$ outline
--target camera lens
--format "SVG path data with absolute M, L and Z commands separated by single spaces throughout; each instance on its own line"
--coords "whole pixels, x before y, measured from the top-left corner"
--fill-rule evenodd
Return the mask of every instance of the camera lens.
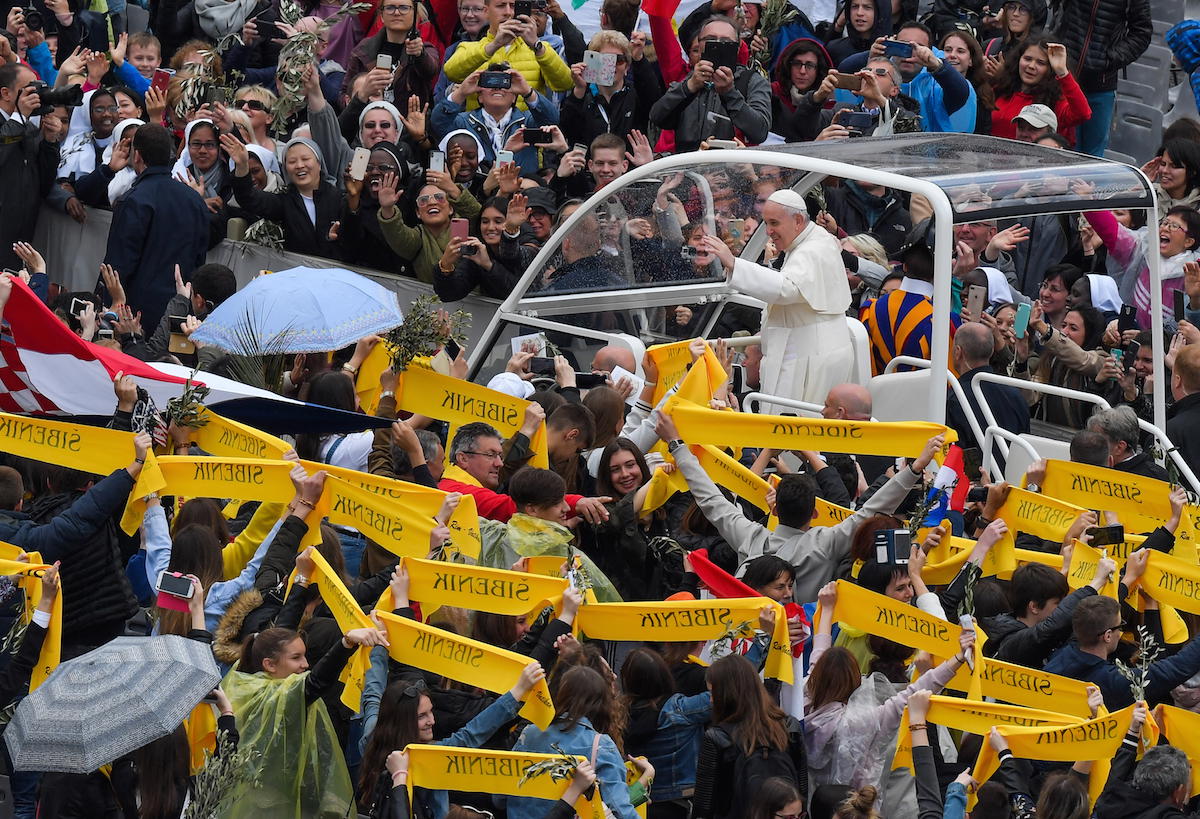
M 31 7 L 24 10 L 24 20 L 25 24 L 30 30 L 39 31 L 43 29 L 44 22 L 41 12 Z

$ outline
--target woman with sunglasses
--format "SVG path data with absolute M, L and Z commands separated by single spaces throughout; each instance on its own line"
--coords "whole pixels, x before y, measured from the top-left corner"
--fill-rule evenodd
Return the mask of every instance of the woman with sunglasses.
M 425 680 L 416 669 L 407 668 L 408 674 L 392 681 L 385 689 L 390 661 L 386 647 L 372 652 L 372 665 L 367 674 L 362 704 L 363 749 L 359 786 L 360 806 L 376 819 L 388 819 L 409 814 L 397 810 L 397 803 L 407 804 L 406 782 L 399 772 L 393 772 L 390 755 L 412 744 L 432 744 L 470 748 L 481 748 L 501 728 L 515 719 L 525 697 L 546 674 L 538 660 L 528 663 L 513 688 L 477 714 L 462 728 L 442 740 L 435 740 L 435 705 Z M 417 787 L 413 795 L 415 816 L 431 818 L 445 817 L 450 807 L 448 792 Z M 391 583 L 396 615 L 412 619 L 416 618 L 409 600 L 409 578 L 406 570 L 400 566 L 393 575 Z
M 419 225 L 414 227 L 407 224 L 397 208 L 399 176 L 390 173 L 385 175 L 376 194 L 379 202 L 378 221 L 385 239 L 392 251 L 411 264 L 416 278 L 427 284 L 433 284 L 436 275 L 452 273 L 455 267 L 445 256 L 452 239 L 451 218 L 476 219 L 481 213 L 480 204 L 469 191 L 462 189 L 453 181 L 459 170 L 461 151 L 453 148 L 446 158 L 447 169 L 443 171 L 425 171 L 425 183 L 417 189 L 416 208 Z
M 280 193 L 270 193 L 257 189 L 250 177 L 247 146 L 231 134 L 222 134 L 219 142 L 235 165 L 232 180 L 233 192 L 241 206 L 251 214 L 280 223 L 283 229 L 285 250 L 340 260 L 344 254 L 338 238 L 338 229 L 344 217 L 344 197 L 329 177 L 321 151 L 313 141 L 302 137 L 291 139 L 284 148 L 284 170 L 288 185 Z
M 246 85 L 237 89 L 233 103 L 231 107 L 246 114 L 253 128 L 253 142 L 275 153 L 280 158 L 281 146 L 268 133 L 273 120 L 273 112 L 279 98 L 269 89 L 260 85 Z

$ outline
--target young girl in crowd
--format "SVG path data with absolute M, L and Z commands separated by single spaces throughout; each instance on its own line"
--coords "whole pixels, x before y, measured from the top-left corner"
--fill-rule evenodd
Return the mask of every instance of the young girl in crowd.
M 1091 118 L 1091 108 L 1081 88 L 1069 69 L 1066 47 L 1045 37 L 1036 37 L 1021 43 L 1005 61 L 1003 70 L 994 81 L 995 99 L 991 134 L 1010 139 L 1016 138 L 1017 132 L 1013 121 L 1027 105 L 1041 104 L 1050 108 L 1057 117 L 1057 131 L 1072 140 L 1075 126 Z

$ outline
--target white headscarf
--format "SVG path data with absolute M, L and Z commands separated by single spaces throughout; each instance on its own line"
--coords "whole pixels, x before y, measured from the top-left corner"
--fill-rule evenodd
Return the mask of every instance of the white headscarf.
M 219 134 L 219 129 L 212 120 L 203 118 L 191 121 L 186 125 L 182 151 L 172 170 L 172 177 L 186 176 L 193 163 L 188 146 L 190 141 L 190 136 L 194 128 L 201 124 L 209 124 Z M 205 196 L 209 197 L 219 195 L 219 189 L 224 179 L 224 173 L 219 160 L 207 171 L 203 173 L 206 189 Z
M 127 193 L 136 178 L 136 173 L 128 162 L 125 167 L 118 171 L 108 185 L 108 199 L 110 206 L 115 206 L 120 199 Z M 131 118 L 120 121 L 113 131 L 111 144 L 103 151 L 102 160 L 107 164 L 111 159 L 114 147 L 121 139 L 124 133 L 129 128 L 146 124 L 140 119 Z
M 1123 304 L 1116 282 L 1109 275 L 1087 274 L 1090 291 L 1091 304 L 1097 311 L 1119 313 Z
M 1005 303 L 1014 303 L 1012 290 L 1004 274 L 998 268 L 984 266 L 980 268 L 987 276 L 988 288 L 988 303 L 992 306 Z
M 82 177 L 94 171 L 96 166 L 96 147 L 105 148 L 109 147 L 113 140 L 113 135 L 102 139 L 96 137 L 92 129 L 90 109 L 90 103 L 99 88 L 84 95 L 82 104 L 72 109 L 67 136 L 63 143 L 57 175 L 59 179 Z

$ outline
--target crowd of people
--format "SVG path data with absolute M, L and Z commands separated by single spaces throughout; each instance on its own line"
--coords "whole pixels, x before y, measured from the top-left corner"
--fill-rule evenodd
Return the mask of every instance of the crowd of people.
M 1154 390 L 1167 393 L 1170 441 L 1200 475 L 1200 123 L 1180 120 L 1144 168 L 1160 203 L 1155 225 L 1139 210 L 1102 209 L 955 225 L 951 363 L 967 403 L 948 397 L 945 427 L 899 427 L 873 451 L 842 452 L 791 418 L 807 448 L 694 438 L 680 402 L 743 419 L 749 392 L 809 400 L 834 430 L 872 427 L 872 392 L 855 382 L 847 316 L 866 326 L 873 374 L 901 355 L 929 359 L 933 330 L 932 208 L 919 196 L 858 180 L 829 178 L 803 196 L 792 189 L 801 177 L 769 159 L 663 174 L 579 220 L 530 289 L 565 293 L 667 282 L 721 281 L 768 304 L 765 312 L 729 305 L 710 328 L 711 304 L 670 304 L 628 328 L 619 307 L 561 318 L 566 324 L 663 340 L 639 360 L 626 345 L 564 344 L 560 355 L 523 347 L 475 386 L 520 409 L 516 422 L 423 416 L 406 405 L 402 372 L 368 365 L 387 343 L 374 336 L 343 349 L 297 356 L 269 388 L 307 403 L 363 415 L 362 431 L 275 436 L 242 427 L 290 464 L 288 495 L 193 497 L 179 485 L 148 490 L 143 468 L 160 455 L 221 461 L 179 417 L 163 418 L 133 377 L 117 374 L 108 431 L 124 436 L 126 468 L 24 457 L 0 445 L 0 540 L 45 568 L 35 608 L 18 576 L 1 581 L 0 705 L 22 701 L 47 640 L 67 662 L 126 634 L 176 635 L 209 644 L 224 680 L 183 725 L 87 774 L 5 767 L 17 818 L 195 816 L 337 817 L 608 816 L 675 818 L 1177 817 L 1195 807 L 1186 714 L 1200 710 L 1200 598 L 1160 579 L 1197 571 L 1195 506 L 1137 421 L 1151 419 Z M 76 336 L 143 362 L 167 362 L 237 379 L 247 358 L 189 338 L 239 289 L 234 271 L 205 258 L 227 236 L 416 279 L 447 301 L 512 293 L 541 249 L 590 195 L 661 155 L 713 148 L 934 132 L 979 133 L 1102 156 L 1110 131 L 1117 74 L 1144 52 L 1152 33 L 1148 0 L 1010 0 L 995 10 L 975 0 L 795 5 L 708 0 L 677 23 L 668 4 L 602 0 L 599 32 L 586 40 L 558 0 L 380 0 L 376 3 L 151 2 L 149 31 L 130 32 L 123 0 L 13 3 L 0 44 L 0 314 L 28 287 Z M 330 482 L 358 474 L 380 486 L 437 491 L 442 508 L 419 519 L 420 550 L 329 520 Z M 753 601 L 753 616 L 696 639 L 594 639 L 596 605 L 690 612 L 721 598 Z M 41 207 L 85 223 L 100 208 L 113 213 L 95 292 L 65 289 L 32 241 Z M 1017 435 L 1044 420 L 1071 436 L 1071 464 L 1033 462 L 1017 488 L 979 467 L 984 412 Z M 525 615 L 448 603 L 422 580 L 422 559 L 512 583 L 552 580 L 563 588 Z M 558 802 L 511 780 L 446 788 L 424 760 L 460 748 L 490 756 L 494 776 L 507 752 L 555 759 Z M 504 680 L 458 672 L 398 643 L 405 628 L 506 660 Z M 1075 759 L 1029 747 L 1023 727 L 1104 726 L 1110 745 L 1080 745 Z M 970 192 L 977 202 L 1038 196 L 1056 184 L 1081 201 L 1108 195 L 1076 178 Z M 955 439 L 973 492 L 940 514 L 930 500 L 950 495 L 938 467 Z M 1111 407 L 983 380 L 988 372 L 1098 395 Z M 1071 468 L 1090 483 L 1136 488 L 1143 506 L 1084 489 L 1056 496 Z M 428 364 L 450 389 L 467 375 L 465 352 L 443 349 Z M 246 772 L 215 809 L 210 772 L 230 754 Z M 1150 255 L 1161 257 L 1164 337 L 1151 333 Z M 899 634 L 862 621 L 865 603 L 913 628 Z M 1062 696 L 1031 701 L 1017 685 L 970 690 L 1004 676 Z M 167 575 L 191 584 L 183 605 L 169 606 L 158 587 Z M 1037 501 L 1065 510 L 1058 525 L 1017 510 Z M 769 240 L 759 260 L 742 253 L 759 227 Z M 955 701 L 986 715 L 960 725 Z M 478 554 L 463 554 L 466 532 L 478 534 Z

